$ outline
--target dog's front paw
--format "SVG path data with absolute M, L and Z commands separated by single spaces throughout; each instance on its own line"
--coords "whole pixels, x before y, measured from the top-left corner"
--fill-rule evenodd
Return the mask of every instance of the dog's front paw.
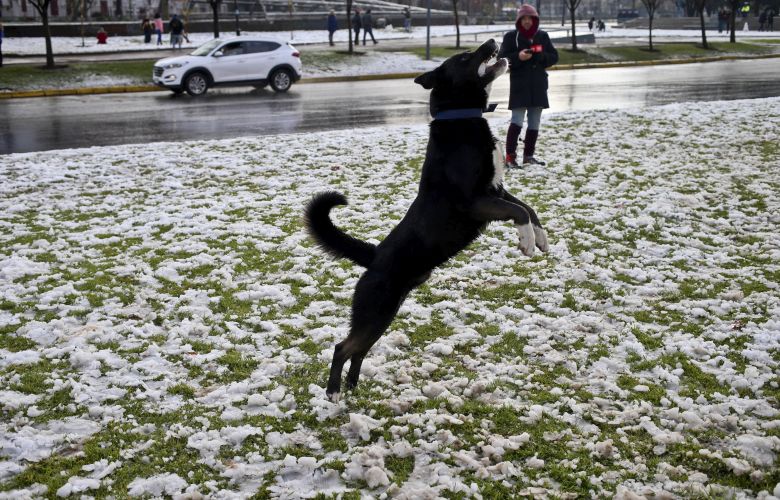
M 535 245 L 541 252 L 545 253 L 549 251 L 549 246 L 546 233 L 544 229 L 540 227 L 534 226 L 533 229 L 535 236 Z
M 339 393 L 341 392 L 336 392 L 332 393 L 327 393 L 326 395 L 327 397 L 332 403 L 337 404 L 339 403 L 341 394 Z
M 535 250 L 534 251 L 535 243 L 535 232 L 530 223 L 516 226 L 518 232 L 519 240 L 518 245 L 523 254 L 529 257 L 533 257 Z

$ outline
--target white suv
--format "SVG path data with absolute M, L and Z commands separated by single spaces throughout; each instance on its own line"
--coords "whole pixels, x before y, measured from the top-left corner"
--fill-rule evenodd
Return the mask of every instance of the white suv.
M 193 96 L 203 95 L 210 87 L 217 86 L 251 85 L 261 89 L 268 84 L 277 92 L 285 92 L 297 81 L 301 78 L 302 66 L 299 52 L 289 43 L 284 43 L 251 37 L 236 37 L 226 40 L 214 39 L 201 46 L 188 55 L 162 59 L 156 62 L 153 69 L 153 80 L 155 84 L 169 89 L 176 93 L 186 92 Z

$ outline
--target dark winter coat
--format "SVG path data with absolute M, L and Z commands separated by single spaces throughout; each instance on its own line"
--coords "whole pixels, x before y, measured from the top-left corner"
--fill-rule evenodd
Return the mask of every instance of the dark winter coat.
M 177 35 L 181 35 L 183 31 L 184 26 L 182 21 L 177 17 L 173 17 L 169 23 L 169 28 L 172 34 Z
M 352 28 L 355 32 L 360 30 L 362 26 L 361 22 L 361 18 L 360 14 L 356 13 L 352 18 Z
M 327 19 L 327 30 L 332 33 L 336 31 L 338 27 L 336 15 L 329 15 Z
M 548 83 L 548 77 L 545 69 L 557 63 L 559 55 L 553 46 L 547 33 L 542 30 L 537 30 L 531 41 L 521 36 L 518 30 L 514 30 L 505 34 L 498 56 L 509 60 L 510 70 L 510 88 L 509 109 L 528 107 L 537 107 L 548 108 L 549 104 L 547 95 Z M 521 50 L 530 49 L 532 45 L 541 45 L 544 50 L 540 53 L 534 53 L 529 61 L 521 61 L 518 56 Z
M 365 32 L 366 31 L 372 31 L 373 24 L 372 19 L 371 13 L 367 13 L 363 15 L 362 22 L 362 26 Z

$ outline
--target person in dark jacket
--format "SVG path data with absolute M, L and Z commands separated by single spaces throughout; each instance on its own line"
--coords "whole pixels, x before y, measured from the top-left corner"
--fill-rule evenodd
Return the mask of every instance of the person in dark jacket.
M 534 7 L 524 3 L 518 10 L 516 29 L 505 34 L 498 57 L 509 59 L 510 87 L 509 108 L 512 112 L 511 122 L 508 130 L 506 142 L 506 165 L 511 168 L 518 168 L 516 151 L 525 115 L 528 114 L 528 127 L 524 138 L 523 165 L 545 165 L 534 157 L 535 147 L 539 133 L 542 110 L 549 107 L 547 93 L 548 83 L 547 68 L 557 63 L 559 55 L 553 46 L 547 33 L 539 29 L 539 16 Z
M 141 25 L 144 36 L 144 43 L 151 43 L 151 37 L 153 29 L 151 22 L 146 16 L 143 20 Z
M 171 45 L 175 50 L 178 45 L 178 49 L 182 48 L 183 33 L 184 29 L 184 25 L 178 15 L 174 14 L 169 22 L 170 36 L 170 41 Z
M 362 18 L 363 38 L 363 45 L 366 45 L 366 37 L 368 34 L 371 38 L 374 44 L 378 43 L 374 36 L 372 31 L 373 23 L 371 12 L 370 8 L 366 10 L 366 11 Z
M 362 26 L 361 19 L 360 10 L 355 8 L 354 15 L 351 21 L 353 30 L 355 35 L 355 39 L 354 41 L 355 45 L 359 45 L 359 33 Z
M 330 46 L 334 46 L 333 36 L 335 32 L 338 28 L 337 19 L 334 11 L 331 9 L 327 18 L 327 28 L 329 35 L 329 42 Z

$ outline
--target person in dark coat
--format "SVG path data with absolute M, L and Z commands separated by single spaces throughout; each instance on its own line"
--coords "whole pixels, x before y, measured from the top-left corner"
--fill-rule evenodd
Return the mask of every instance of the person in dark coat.
M 539 133 L 542 110 L 549 107 L 547 94 L 548 84 L 547 68 L 557 63 L 558 54 L 546 32 L 539 29 L 539 16 L 534 7 L 524 3 L 518 10 L 516 29 L 505 34 L 498 56 L 509 60 L 510 86 L 509 109 L 513 112 L 506 140 L 506 165 L 511 168 L 518 168 L 516 152 L 524 118 L 527 112 L 528 118 L 528 127 L 524 138 L 523 165 L 545 165 L 534 157 L 535 147 Z
M 143 20 L 141 25 L 144 36 L 144 43 L 151 43 L 151 37 L 153 30 L 151 22 L 146 16 Z
M 371 14 L 371 10 L 369 7 L 366 11 L 362 18 L 363 38 L 363 45 L 366 45 L 366 38 L 368 34 L 370 36 L 374 44 L 378 43 L 373 34 L 372 30 L 373 26 L 373 22 Z
M 333 36 L 338 27 L 337 19 L 334 11 L 332 9 L 327 18 L 327 28 L 329 35 L 329 42 L 330 46 L 334 46 Z
M 354 41 L 355 45 L 359 45 L 359 33 L 362 26 L 361 19 L 360 10 L 355 8 L 354 15 L 351 20 L 352 24 L 352 28 L 354 32 L 355 36 L 355 40 Z

